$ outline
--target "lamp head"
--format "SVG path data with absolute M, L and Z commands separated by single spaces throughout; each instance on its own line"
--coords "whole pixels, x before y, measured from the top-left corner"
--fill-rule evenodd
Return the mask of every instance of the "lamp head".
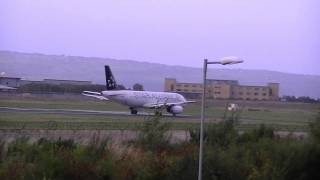
M 229 65 L 242 63 L 245 62 L 241 59 L 237 57 L 231 56 L 229 57 L 224 57 L 220 59 L 220 64 L 225 65 Z

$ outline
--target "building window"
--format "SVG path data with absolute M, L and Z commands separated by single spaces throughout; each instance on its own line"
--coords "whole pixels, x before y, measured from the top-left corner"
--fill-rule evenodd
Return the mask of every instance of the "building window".
M 181 91 L 181 89 L 176 89 L 177 91 Z
M 192 85 L 192 87 L 197 87 L 197 85 Z
M 174 89 L 174 85 L 172 83 L 170 87 L 171 91 L 175 90 Z
M 185 84 L 184 87 L 189 87 L 189 85 Z
M 243 92 L 239 92 L 239 95 L 243 95 Z
M 175 86 L 180 87 L 181 87 L 181 84 L 178 84 Z
M 184 89 L 185 92 L 188 92 L 188 89 Z
M 259 88 L 254 88 L 255 90 L 259 90 Z
M 266 93 L 264 93 L 261 95 L 266 96 Z
M 258 93 L 254 93 L 255 96 L 258 96 L 260 94 Z
M 214 94 L 221 94 L 221 92 L 214 92 Z
M 249 92 L 245 93 L 248 95 L 251 95 L 251 93 Z

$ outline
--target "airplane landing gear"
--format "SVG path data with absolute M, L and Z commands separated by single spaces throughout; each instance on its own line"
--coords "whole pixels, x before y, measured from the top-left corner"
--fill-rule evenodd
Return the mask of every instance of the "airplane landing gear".
M 156 109 L 155 114 L 157 116 L 162 116 L 162 112 L 161 111 L 157 111 Z
M 138 111 L 135 109 L 130 107 L 131 114 L 136 115 Z

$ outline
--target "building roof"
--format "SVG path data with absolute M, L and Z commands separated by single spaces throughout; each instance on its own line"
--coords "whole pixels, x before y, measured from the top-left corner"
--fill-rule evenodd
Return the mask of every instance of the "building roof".
M 228 81 L 238 82 L 238 80 L 234 80 L 222 79 L 207 79 L 207 81 L 227 81 L 230 82 Z
M 3 90 L 14 90 L 18 88 L 15 88 L 3 85 L 0 84 L 0 89 Z
M 21 79 L 21 81 L 26 82 L 42 82 L 42 80 L 31 80 Z
M 22 78 L 12 77 L 0 76 L 0 78 L 7 79 L 17 79 L 18 80 Z
M 44 79 L 44 81 L 61 81 L 72 82 L 70 81 L 75 82 L 91 82 L 91 81 L 77 80 L 68 80 L 54 79 Z

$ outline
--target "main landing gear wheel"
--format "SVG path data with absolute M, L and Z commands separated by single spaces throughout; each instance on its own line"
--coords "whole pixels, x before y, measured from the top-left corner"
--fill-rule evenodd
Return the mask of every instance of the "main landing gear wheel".
M 160 111 L 155 111 L 155 115 L 158 116 L 162 116 L 162 112 Z
M 131 114 L 132 114 L 136 115 L 138 111 L 136 109 L 132 108 L 130 108 L 131 112 Z

